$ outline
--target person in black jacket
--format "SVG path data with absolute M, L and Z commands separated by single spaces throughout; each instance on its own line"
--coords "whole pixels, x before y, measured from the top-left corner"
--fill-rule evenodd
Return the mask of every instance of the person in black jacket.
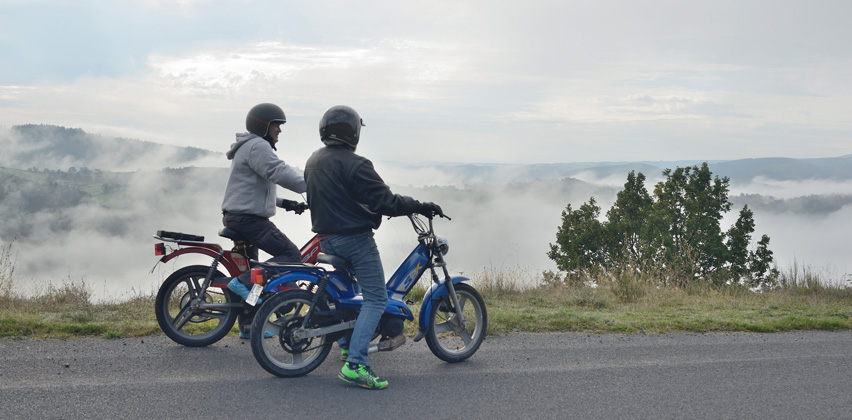
M 370 343 L 388 300 L 383 269 L 373 233 L 380 225 L 382 216 L 398 216 L 416 213 L 432 216 L 442 214 L 441 208 L 433 203 L 422 203 L 410 197 L 394 194 L 376 172 L 371 161 L 355 153 L 363 121 L 355 110 L 347 106 L 334 106 L 326 111 L 321 120 L 319 128 L 321 139 L 325 146 L 313 153 L 306 163 L 304 177 L 307 184 L 307 201 L 311 212 L 312 230 L 320 235 L 322 252 L 349 259 L 362 291 L 363 302 L 353 333 L 339 342 L 345 362 L 339 375 L 340 379 L 366 388 L 385 389 L 389 383 L 373 373 L 367 356 Z

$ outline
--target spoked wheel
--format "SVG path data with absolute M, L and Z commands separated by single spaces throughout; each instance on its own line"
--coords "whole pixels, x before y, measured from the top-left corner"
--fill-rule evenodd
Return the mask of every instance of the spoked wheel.
M 429 314 L 430 326 L 425 337 L 430 350 L 439 358 L 447 362 L 453 363 L 462 361 L 470 357 L 477 351 L 485 337 L 487 322 L 487 313 L 483 299 L 474 288 L 466 284 L 458 284 L 454 286 L 463 318 L 458 316 L 455 311 L 450 308 L 449 300 L 434 303 Z
M 313 294 L 304 290 L 288 290 L 274 295 L 263 302 L 255 317 L 252 327 L 251 342 L 252 351 L 257 361 L 265 370 L 279 377 L 293 377 L 305 375 L 317 368 L 325 359 L 330 352 L 333 342 L 325 336 L 297 339 L 293 338 L 293 332 L 301 328 L 305 317 L 308 311 Z M 320 302 L 316 310 L 328 311 L 328 306 Z M 266 332 L 272 333 L 273 338 L 264 338 Z
M 169 338 L 182 345 L 194 347 L 206 346 L 218 341 L 229 333 L 238 315 L 239 307 L 216 309 L 202 309 L 197 307 L 197 303 L 237 303 L 239 298 L 230 291 L 215 287 L 209 287 L 202 297 L 201 288 L 210 267 L 204 266 L 189 266 L 178 270 L 168 277 L 161 286 L 156 297 L 155 310 L 157 320 L 160 327 Z M 217 278 L 225 276 L 217 270 L 214 274 Z

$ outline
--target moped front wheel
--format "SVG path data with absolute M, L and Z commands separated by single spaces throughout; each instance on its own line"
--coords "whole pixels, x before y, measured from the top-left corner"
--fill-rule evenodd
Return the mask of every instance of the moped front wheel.
M 155 313 L 159 326 L 170 339 L 184 346 L 197 347 L 207 346 L 219 341 L 230 332 L 238 315 L 240 307 L 208 308 L 199 308 L 197 303 L 224 303 L 231 304 L 238 303 L 239 297 L 228 290 L 210 286 L 202 295 L 201 290 L 209 269 L 208 266 L 195 265 L 182 268 L 176 271 L 165 280 L 158 291 L 155 303 Z M 213 276 L 219 278 L 226 276 L 217 270 Z
M 484 301 L 478 292 L 471 286 L 462 283 L 454 286 L 458 298 L 459 308 L 462 318 L 458 315 L 449 298 L 447 297 L 433 304 L 429 314 L 429 327 L 425 336 L 428 346 L 435 356 L 447 362 L 453 363 L 462 361 L 473 355 L 479 348 L 485 337 L 487 325 L 487 313 Z
M 252 351 L 257 361 L 265 370 L 279 377 L 294 377 L 306 375 L 318 367 L 328 355 L 334 343 L 324 335 L 316 337 L 298 339 L 293 336 L 294 331 L 300 329 L 309 310 L 313 294 L 304 290 L 288 290 L 274 295 L 265 300 L 255 316 L 252 327 L 251 342 Z M 315 310 L 328 311 L 328 305 L 319 301 Z

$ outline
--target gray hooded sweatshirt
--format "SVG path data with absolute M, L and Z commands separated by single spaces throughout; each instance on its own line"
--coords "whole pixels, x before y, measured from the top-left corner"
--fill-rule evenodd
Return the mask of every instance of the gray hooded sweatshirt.
M 297 193 L 304 193 L 307 189 L 302 172 L 295 169 L 278 158 L 268 141 L 254 134 L 248 133 L 237 133 L 235 142 L 226 154 L 227 158 L 232 161 L 231 169 L 222 206 L 223 211 L 236 214 L 250 214 L 268 218 L 275 214 L 275 207 L 278 200 L 276 194 L 276 184 L 288 189 Z

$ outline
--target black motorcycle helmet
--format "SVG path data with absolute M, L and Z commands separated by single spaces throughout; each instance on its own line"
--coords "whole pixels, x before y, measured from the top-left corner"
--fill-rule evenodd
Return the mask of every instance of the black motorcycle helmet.
M 269 130 L 269 125 L 273 122 L 277 122 L 286 123 L 286 117 L 282 109 L 276 105 L 271 103 L 262 103 L 253 107 L 248 113 L 246 119 L 246 130 L 265 139 L 275 148 L 273 140 L 268 136 Z
M 365 126 L 360 116 L 353 108 L 339 104 L 328 109 L 322 117 L 319 126 L 319 130 L 321 139 L 332 139 L 339 140 L 355 148 L 359 141 L 360 130 L 361 126 Z

